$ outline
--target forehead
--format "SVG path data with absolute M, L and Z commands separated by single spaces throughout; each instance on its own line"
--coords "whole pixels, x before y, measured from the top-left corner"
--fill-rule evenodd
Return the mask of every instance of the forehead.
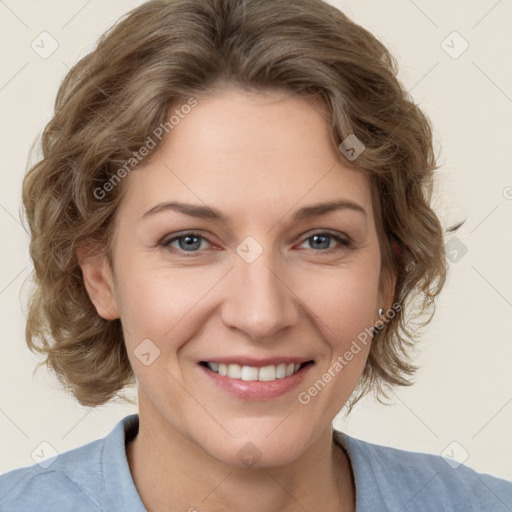
M 281 215 L 297 206 L 343 198 L 362 204 L 371 214 L 371 197 L 368 177 L 360 171 L 347 167 L 332 141 L 327 111 L 321 103 L 290 96 L 281 92 L 269 92 L 257 95 L 236 90 L 227 91 L 200 98 L 196 107 L 183 117 L 167 136 L 148 165 L 143 164 L 127 177 L 127 190 L 123 202 L 141 215 L 149 208 L 160 202 L 172 200 L 210 205 L 240 218 L 256 214 Z

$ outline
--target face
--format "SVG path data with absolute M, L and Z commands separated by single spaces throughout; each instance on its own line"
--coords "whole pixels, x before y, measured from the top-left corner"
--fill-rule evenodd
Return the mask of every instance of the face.
M 353 342 L 378 319 L 377 310 L 389 303 L 391 288 L 383 285 L 380 255 L 368 176 L 344 166 L 343 159 L 331 142 L 327 118 L 319 105 L 273 92 L 256 96 L 233 89 L 198 99 L 198 104 L 172 131 L 149 164 L 127 175 L 125 195 L 118 211 L 113 254 L 114 287 L 96 292 L 103 304 L 102 317 L 121 317 L 128 354 L 139 385 L 139 410 L 166 431 L 193 444 L 220 461 L 240 466 L 247 449 L 259 466 L 281 465 L 295 460 L 330 430 L 331 422 L 352 393 L 362 373 L 371 343 L 359 343 L 357 352 Z M 337 208 L 311 207 L 324 203 L 337 203 Z

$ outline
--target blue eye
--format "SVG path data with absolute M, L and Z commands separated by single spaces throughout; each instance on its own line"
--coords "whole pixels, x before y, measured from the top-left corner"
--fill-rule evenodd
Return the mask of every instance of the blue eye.
M 351 241 L 334 234 L 326 232 L 318 232 L 304 239 L 301 245 L 311 241 L 311 248 L 320 253 L 329 253 L 329 252 L 352 247 Z M 206 248 L 201 246 L 202 241 L 211 244 L 207 238 L 197 233 L 190 232 L 177 236 L 173 237 L 161 243 L 164 248 L 171 249 L 179 252 L 190 253 L 197 253 Z M 335 240 L 339 246 L 331 247 L 331 240 Z M 178 246 L 172 245 L 177 242 Z
M 186 233 L 186 234 L 172 238 L 162 244 L 166 247 L 170 247 L 172 242 L 178 241 L 179 249 L 186 252 L 197 252 L 197 249 L 201 249 L 201 240 L 207 241 L 207 239 L 200 235 L 195 233 Z
M 325 247 L 329 245 L 329 239 L 334 239 L 340 245 L 343 247 L 348 247 L 351 245 L 349 241 L 338 236 L 330 233 L 324 232 L 320 232 L 312 235 L 305 239 L 302 243 L 313 241 L 312 245 L 314 249 L 316 245 L 316 248 L 326 252 L 337 248 L 333 247 Z

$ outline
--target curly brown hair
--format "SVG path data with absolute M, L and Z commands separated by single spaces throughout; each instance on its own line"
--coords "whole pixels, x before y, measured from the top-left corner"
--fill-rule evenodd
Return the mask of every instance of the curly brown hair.
M 124 185 L 105 187 L 155 130 L 167 120 L 171 108 L 188 98 L 197 97 L 230 85 L 249 91 L 282 90 L 300 97 L 321 99 L 329 111 L 333 144 L 337 146 L 350 135 L 355 135 L 366 147 L 354 162 L 346 159 L 345 164 L 369 174 L 384 271 L 396 274 L 394 301 L 402 306 L 374 335 L 365 369 L 349 403 L 349 408 L 372 389 L 380 400 L 393 385 L 409 385 L 416 369 L 410 353 L 418 337 L 417 327 L 427 325 L 435 310 L 435 300 L 446 280 L 446 261 L 442 226 L 430 205 L 436 164 L 430 122 L 397 79 L 397 61 L 377 38 L 338 10 L 321 0 L 152 0 L 127 13 L 99 39 L 96 49 L 80 60 L 64 78 L 55 100 L 55 112 L 41 136 L 42 159 L 28 170 L 23 182 L 23 202 L 31 234 L 30 252 L 34 265 L 34 282 L 26 328 L 26 340 L 30 350 L 46 355 L 44 362 L 82 405 L 97 406 L 119 395 L 125 386 L 135 383 L 124 342 L 121 321 L 101 318 L 87 293 L 77 255 L 78 245 L 87 242 L 102 248 L 110 264 L 115 215 L 123 195 Z M 110 191 L 99 196 L 98 189 Z

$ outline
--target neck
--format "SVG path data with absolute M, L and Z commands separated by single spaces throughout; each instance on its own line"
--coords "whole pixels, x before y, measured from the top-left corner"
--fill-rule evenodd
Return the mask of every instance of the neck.
M 127 457 L 134 482 L 148 512 L 179 510 L 206 512 L 236 510 L 247 512 L 291 512 L 309 510 L 319 510 L 331 512 L 355 511 L 355 487 L 350 461 L 342 448 L 333 442 L 331 428 L 326 428 L 315 442 L 298 459 L 287 465 L 262 468 L 241 468 L 226 464 L 210 455 L 194 442 L 175 430 L 162 418 L 156 420 L 154 415 L 144 415 L 142 408 L 139 417 L 139 431 L 134 440 L 127 445 Z

